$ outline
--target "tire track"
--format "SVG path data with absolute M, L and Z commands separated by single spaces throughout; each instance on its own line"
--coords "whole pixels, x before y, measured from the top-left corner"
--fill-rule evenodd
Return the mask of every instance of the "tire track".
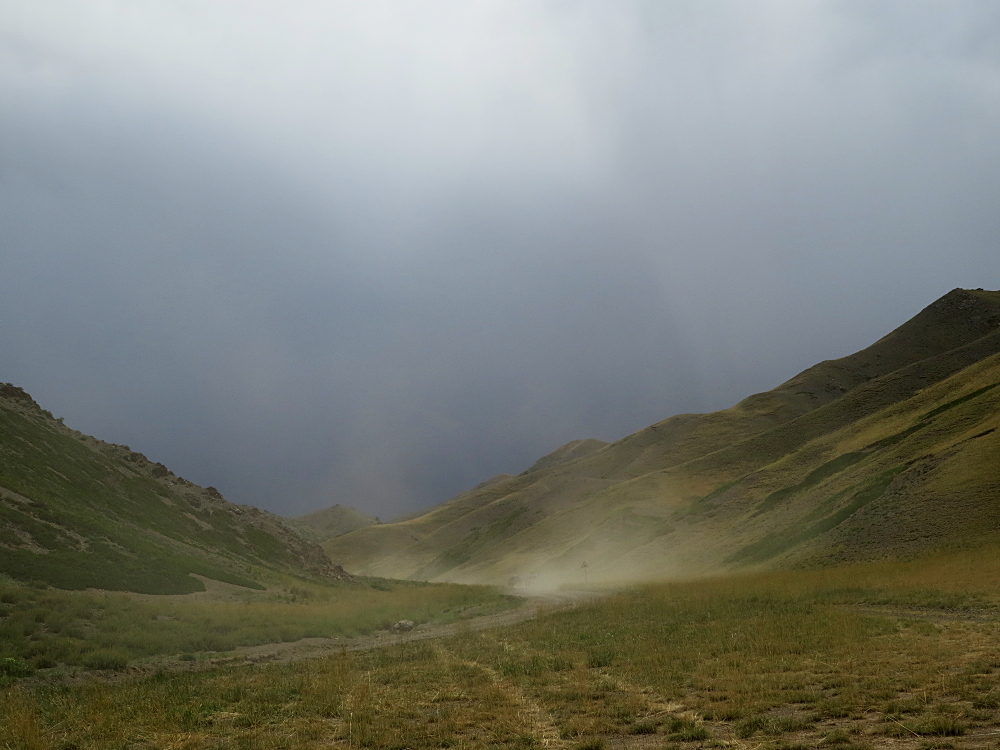
M 519 706 L 526 721 L 533 728 L 533 732 L 543 747 L 556 750 L 569 746 L 560 736 L 560 731 L 549 713 L 539 704 L 527 695 L 509 680 L 505 679 L 492 668 L 475 661 L 463 660 L 437 643 L 432 646 L 443 660 L 449 663 L 463 665 L 480 671 L 489 677 L 513 703 Z

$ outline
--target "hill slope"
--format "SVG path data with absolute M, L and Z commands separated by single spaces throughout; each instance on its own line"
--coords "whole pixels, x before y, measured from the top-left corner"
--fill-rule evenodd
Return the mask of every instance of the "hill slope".
M 562 460 L 540 461 L 529 471 L 469 491 L 418 516 L 356 531 L 326 543 L 325 549 L 355 572 L 422 579 L 501 582 L 511 575 L 532 573 L 557 580 L 580 578 L 584 561 L 591 579 L 694 574 L 742 566 L 785 565 L 907 554 L 935 545 L 1000 529 L 1000 477 L 997 462 L 1000 367 L 1000 292 L 953 290 L 873 345 L 851 356 L 820 363 L 768 392 L 755 395 L 720 413 L 677 415 L 617 441 Z
M 317 543 L 321 543 L 355 530 L 379 523 L 377 519 L 366 515 L 352 508 L 337 504 L 325 509 L 296 517 L 283 519 L 284 523 L 297 532 L 304 538 Z
M 260 589 L 254 576 L 269 569 L 333 578 L 343 575 L 316 544 L 303 540 L 276 517 L 255 508 L 228 503 L 215 488 L 200 488 L 125 446 L 109 444 L 67 428 L 18 387 L 0 383 L 0 572 L 22 581 L 39 581 L 70 590 L 89 587 L 150 593 L 183 593 L 205 589 L 190 573 Z

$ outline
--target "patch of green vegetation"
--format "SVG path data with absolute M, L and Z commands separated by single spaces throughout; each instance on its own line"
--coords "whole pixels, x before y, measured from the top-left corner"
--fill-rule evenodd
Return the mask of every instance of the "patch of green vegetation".
M 847 505 L 804 528 L 800 524 L 784 531 L 769 534 L 759 541 L 748 545 L 728 557 L 725 563 L 754 563 L 766 561 L 796 546 L 831 530 L 858 511 L 882 495 L 895 477 L 907 468 L 904 464 L 885 471 L 856 487 L 850 501 Z M 837 498 L 842 497 L 847 491 L 838 493 Z M 829 504 L 823 504 L 824 510 Z
M 925 413 L 920 418 L 921 421 L 926 421 L 942 413 L 976 398 L 999 386 L 1000 383 L 995 383 L 983 387 L 961 397 L 955 399 Z
M 911 435 L 928 427 L 930 420 L 942 413 L 978 397 L 997 387 L 1000 383 L 995 383 L 976 390 L 964 396 L 955 399 L 924 413 L 918 417 L 915 424 L 904 430 L 872 443 L 866 447 L 864 451 L 877 451 L 898 444 Z
M 688 516 L 702 514 L 712 510 L 713 506 L 712 501 L 737 484 L 740 480 L 736 480 L 724 483 L 716 488 L 708 494 L 691 502 L 688 507 L 675 511 L 674 516 L 677 520 Z
M 35 672 L 34 668 L 22 659 L 11 657 L 2 657 L 0 660 L 0 675 L 10 677 L 24 677 L 29 676 Z
M 132 661 L 160 655 L 193 654 L 204 651 L 229 651 L 242 646 L 291 641 L 317 636 L 352 636 L 384 629 L 402 618 L 418 623 L 456 621 L 470 613 L 500 610 L 521 601 L 484 587 L 385 581 L 379 590 L 360 584 L 321 585 L 302 582 L 277 591 L 244 591 L 236 601 L 213 601 L 137 600 L 123 594 L 97 594 L 27 586 L 12 582 L 0 583 L 0 661 L 0 674 L 17 675 L 13 665 L 26 665 L 30 670 L 62 666 L 81 666 L 91 669 L 120 669 Z
M 204 591 L 206 587 L 192 573 L 228 583 L 258 590 L 265 589 L 260 583 L 190 556 L 170 556 L 167 550 L 154 547 L 148 555 L 126 555 L 108 546 L 94 551 L 98 544 L 92 544 L 90 552 L 57 549 L 41 555 L 24 549 L 0 549 L 0 569 L 12 577 L 24 581 L 39 581 L 62 589 L 75 590 L 91 588 L 152 594 L 182 594 Z
M 587 666 L 590 668 L 597 668 L 606 667 L 610 665 L 615 661 L 616 655 L 615 649 L 607 647 L 603 647 L 595 650 L 590 650 L 587 656 Z
M 127 652 L 121 649 L 115 648 L 101 648 L 88 653 L 82 660 L 83 666 L 88 669 L 95 670 L 121 670 L 126 668 L 129 663 L 129 656 Z
M 858 451 L 843 454 L 823 464 L 811 472 L 797 485 L 780 489 L 772 493 L 761 502 L 757 510 L 750 518 L 756 517 L 771 510 L 798 493 L 816 485 L 828 478 L 856 464 L 868 456 L 868 452 Z
M 895 721 L 880 728 L 880 734 L 901 737 L 909 735 L 936 736 L 952 737 L 964 735 L 968 730 L 968 724 L 952 716 L 936 715 L 903 722 Z
M 257 554 L 261 559 L 278 563 L 283 562 L 287 556 L 287 551 L 283 545 L 272 535 L 264 530 L 251 527 L 246 530 L 246 535 L 248 540 Z
M 664 727 L 665 731 L 669 736 L 668 739 L 672 741 L 685 742 L 693 742 L 707 740 L 709 736 L 708 730 L 700 723 L 688 718 L 676 717 L 671 717 Z
M 875 442 L 866 447 L 866 450 L 879 450 L 897 444 L 911 435 L 929 426 L 925 421 L 921 421 L 916 424 L 906 429 Z
M 867 454 L 864 452 L 850 452 L 841 455 L 821 465 L 821 466 L 809 473 L 799 486 L 804 489 L 814 486 L 818 484 L 825 479 L 838 473 L 852 466 L 865 458 Z

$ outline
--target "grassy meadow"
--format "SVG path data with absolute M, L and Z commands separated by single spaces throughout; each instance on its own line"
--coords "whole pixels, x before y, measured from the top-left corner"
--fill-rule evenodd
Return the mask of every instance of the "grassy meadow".
M 383 581 L 325 585 L 297 581 L 265 591 L 227 587 L 217 595 L 144 596 L 110 592 L 82 592 L 25 586 L 9 580 L 0 583 L 0 683 L 42 670 L 61 674 L 79 669 L 118 669 L 156 657 L 178 657 L 191 662 L 210 652 L 227 652 L 239 647 L 296 641 L 308 637 L 353 637 L 381 630 L 404 618 L 419 623 L 442 622 L 511 606 L 518 601 L 486 587 Z
M 108 679 L 33 678 L 12 683 L 0 695 L 0 747 L 7 748 L 420 748 L 686 748 L 727 746 L 771 750 L 802 748 L 949 748 L 998 747 L 1000 737 L 1000 550 L 958 550 L 929 559 L 816 570 L 774 572 L 644 586 L 547 614 L 513 627 L 282 664 L 190 672 L 120 673 Z

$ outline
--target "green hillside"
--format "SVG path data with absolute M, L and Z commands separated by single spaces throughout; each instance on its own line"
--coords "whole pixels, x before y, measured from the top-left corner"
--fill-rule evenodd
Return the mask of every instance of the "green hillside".
M 815 564 L 913 554 L 942 545 L 964 543 L 1000 531 L 1000 466 L 996 431 L 1000 407 L 1000 292 L 953 290 L 873 345 L 851 356 L 820 363 L 768 392 L 751 396 L 730 409 L 710 414 L 681 414 L 567 460 L 557 460 L 575 444 L 563 448 L 525 473 L 478 487 L 413 518 L 356 531 L 325 543 L 325 549 L 353 572 L 420 579 L 497 582 L 533 573 L 541 583 L 583 579 L 583 562 L 590 580 L 698 574 L 742 567 Z
M 201 581 L 190 574 L 261 589 L 260 574 L 277 571 L 328 577 L 341 575 L 318 546 L 303 540 L 273 516 L 255 508 L 229 504 L 215 488 L 200 488 L 125 446 L 109 444 L 67 428 L 17 386 L 0 383 L 0 572 L 19 581 L 43 583 L 66 589 L 96 588 L 149 593 L 186 593 L 205 589 Z

